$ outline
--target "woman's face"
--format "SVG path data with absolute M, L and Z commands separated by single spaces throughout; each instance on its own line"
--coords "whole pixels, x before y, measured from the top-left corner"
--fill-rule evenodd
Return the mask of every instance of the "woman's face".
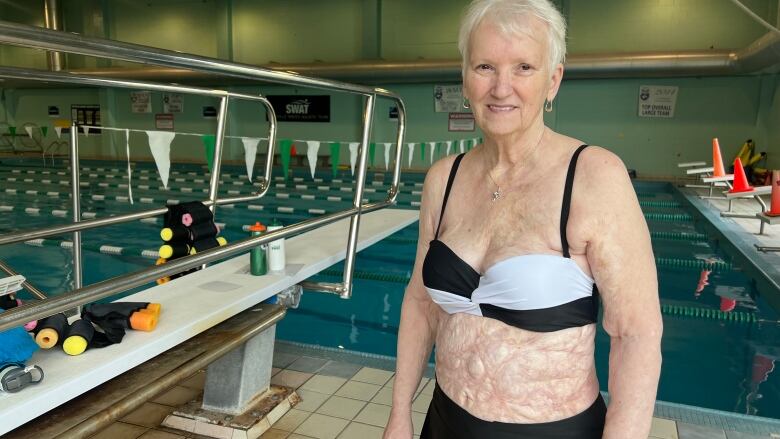
M 464 95 L 469 101 L 477 123 L 486 135 L 503 136 L 514 134 L 521 134 L 536 122 L 540 121 L 545 100 L 554 98 L 562 77 L 563 67 L 559 64 L 553 73 L 549 71 L 546 24 L 532 16 L 527 23 L 528 35 L 504 36 L 497 27 L 488 21 L 483 21 L 471 35 L 469 56 L 464 75 Z

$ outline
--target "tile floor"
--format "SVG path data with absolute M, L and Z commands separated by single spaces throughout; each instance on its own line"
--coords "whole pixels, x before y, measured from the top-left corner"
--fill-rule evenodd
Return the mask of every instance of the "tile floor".
M 262 439 L 380 439 L 390 413 L 393 378 L 393 372 L 334 360 L 278 352 L 275 355 L 271 383 L 296 388 L 303 401 L 273 424 L 272 428 L 263 435 Z M 202 391 L 206 373 L 202 370 L 92 437 L 99 439 L 151 439 L 204 438 L 196 434 L 176 432 L 159 425 L 163 418 L 177 406 L 197 396 Z M 650 439 L 767 439 L 780 436 L 758 436 L 720 430 L 654 417 Z M 434 381 L 424 377 L 415 394 L 412 417 L 415 435 L 417 439 L 433 392 Z

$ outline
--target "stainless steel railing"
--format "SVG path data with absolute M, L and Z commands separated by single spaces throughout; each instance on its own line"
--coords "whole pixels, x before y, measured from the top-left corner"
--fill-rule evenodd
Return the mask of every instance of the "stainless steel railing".
M 0 43 L 143 63 L 182 68 L 199 71 L 225 74 L 237 77 L 346 92 L 365 96 L 361 145 L 352 208 L 299 223 L 264 235 L 175 260 L 162 265 L 117 277 L 85 287 L 77 284 L 73 291 L 32 304 L 25 305 L 0 314 L 0 331 L 31 320 L 47 316 L 106 297 L 178 272 L 246 251 L 255 246 L 321 226 L 347 217 L 351 218 L 347 246 L 343 284 L 308 283 L 307 288 L 339 294 L 343 298 L 350 298 L 360 214 L 380 209 L 394 204 L 399 188 L 401 151 L 406 125 L 405 107 L 399 96 L 387 90 L 302 76 L 291 72 L 280 72 L 193 55 L 39 28 L 0 21 Z M 2 67 L 0 76 L 26 80 L 57 81 L 75 84 L 181 92 L 219 97 L 220 101 L 213 167 L 209 187 L 209 199 L 203 202 L 214 210 L 217 205 L 250 201 L 263 197 L 270 186 L 276 130 L 276 118 L 270 103 L 262 97 L 209 89 L 135 81 L 114 80 L 64 73 Z M 257 100 L 266 106 L 271 124 L 265 174 L 258 193 L 249 196 L 218 199 L 218 191 L 225 123 L 230 98 Z M 386 97 L 395 101 L 400 111 L 392 182 L 385 202 L 362 204 L 363 187 L 365 183 L 367 156 L 376 96 Z M 74 231 L 74 264 L 81 264 L 76 235 L 80 231 L 164 214 L 168 209 L 156 209 L 81 222 L 76 213 L 80 209 L 78 193 L 78 137 L 72 128 L 71 141 L 74 217 L 74 224 L 17 232 L 0 237 L 0 245 L 66 233 Z

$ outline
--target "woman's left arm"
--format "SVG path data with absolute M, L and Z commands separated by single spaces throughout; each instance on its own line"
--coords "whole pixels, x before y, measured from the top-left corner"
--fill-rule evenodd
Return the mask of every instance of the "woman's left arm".
M 602 148 L 589 148 L 588 154 L 583 154 L 582 169 L 578 163 L 578 180 L 574 187 L 580 189 L 580 193 L 574 195 L 586 227 L 587 246 L 586 255 L 603 303 L 603 326 L 611 338 L 608 388 L 610 397 L 603 439 L 645 439 L 649 436 L 661 365 L 661 341 L 662 329 L 656 269 L 648 228 L 626 169 L 618 157 Z

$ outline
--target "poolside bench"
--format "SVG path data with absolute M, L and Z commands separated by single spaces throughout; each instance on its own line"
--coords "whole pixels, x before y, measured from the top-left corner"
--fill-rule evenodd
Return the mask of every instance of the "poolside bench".
M 10 432 L 4 437 L 18 439 L 27 438 L 32 439 L 60 437 L 86 437 L 96 433 L 111 419 L 120 418 L 157 395 L 160 391 L 151 391 L 150 382 L 163 383 L 165 388 L 170 387 L 209 365 L 213 361 L 226 354 L 231 346 L 248 340 L 254 335 L 272 326 L 285 315 L 286 309 L 280 305 L 262 304 L 240 313 L 144 363 L 94 388 L 38 418 Z
M 41 365 L 46 375 L 45 379 L 39 384 L 16 394 L 0 394 L 0 436 L 21 425 L 176 346 L 202 332 L 310 277 L 344 258 L 349 220 L 345 219 L 287 239 L 287 267 L 285 273 L 257 277 L 249 274 L 249 255 L 245 254 L 214 265 L 162 285 L 155 286 L 122 299 L 127 301 L 158 302 L 162 304 L 162 314 L 157 328 L 152 332 L 129 331 L 122 343 L 101 349 L 92 349 L 79 356 L 69 357 L 60 349 L 37 352 L 28 363 Z M 358 245 L 359 251 L 418 220 L 419 212 L 414 210 L 384 209 L 361 216 Z

